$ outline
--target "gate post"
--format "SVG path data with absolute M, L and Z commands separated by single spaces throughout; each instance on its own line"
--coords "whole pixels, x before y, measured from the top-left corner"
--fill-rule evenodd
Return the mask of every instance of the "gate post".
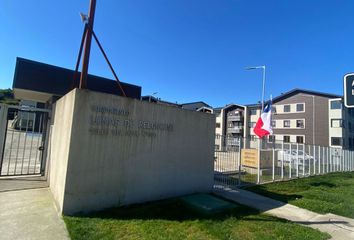
M 6 137 L 7 125 L 8 106 L 5 104 L 0 104 L 0 176 L 1 174 L 2 166 L 4 154 L 5 138 Z

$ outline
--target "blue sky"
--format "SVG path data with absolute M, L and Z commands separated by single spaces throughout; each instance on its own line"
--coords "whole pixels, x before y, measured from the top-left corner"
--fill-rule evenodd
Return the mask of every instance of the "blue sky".
M 261 94 L 261 71 L 245 71 L 244 66 L 267 65 L 267 73 L 266 96 L 275 96 L 294 88 L 301 88 L 338 94 L 342 94 L 342 78 L 345 73 L 354 72 L 353 54 L 354 50 L 354 0 L 331 1 L 321 0 L 316 1 L 300 0 L 295 1 L 273 0 L 242 1 L 238 0 L 110 0 L 98 0 L 94 28 L 121 80 L 142 86 L 144 95 L 158 92 L 158 97 L 175 102 L 205 101 L 213 106 L 222 106 L 231 102 L 245 104 L 259 101 Z M 16 56 L 74 69 L 83 27 L 78 12 L 87 12 L 89 0 L 74 1 L 64 0 L 59 1 L 39 0 L 34 1 L 12 0 L 0 0 L 0 89 L 12 86 Z M 114 79 L 103 58 L 93 42 L 89 73 Z

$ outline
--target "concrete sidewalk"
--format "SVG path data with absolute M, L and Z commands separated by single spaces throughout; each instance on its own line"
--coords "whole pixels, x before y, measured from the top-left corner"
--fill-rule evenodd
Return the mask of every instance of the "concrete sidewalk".
M 62 218 L 58 214 L 55 208 L 53 199 L 51 194 L 49 188 L 39 188 L 38 189 L 12 190 L 6 189 L 6 191 L 0 192 L 0 239 L 4 240 L 25 239 L 47 240 L 54 239 L 56 240 L 69 239 L 69 236 Z
M 323 232 L 329 233 L 332 237 L 332 239 L 343 240 L 354 239 L 354 219 L 344 217 L 332 214 L 326 214 L 324 215 L 316 213 L 288 204 L 278 201 L 247 191 L 240 189 L 234 190 L 227 188 L 220 187 L 214 189 L 214 193 L 222 197 L 259 210 L 262 212 L 281 218 L 317 229 Z

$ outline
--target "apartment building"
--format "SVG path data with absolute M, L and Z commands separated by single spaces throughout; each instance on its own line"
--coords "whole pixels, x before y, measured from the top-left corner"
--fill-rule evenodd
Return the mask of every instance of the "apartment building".
M 294 89 L 273 99 L 272 116 L 273 135 L 268 137 L 269 141 L 277 140 L 287 142 L 311 144 L 325 146 L 331 146 L 330 142 L 333 134 L 338 133 L 338 131 L 332 129 L 330 122 L 331 119 L 339 114 L 331 109 L 331 105 L 334 100 L 341 100 L 342 97 L 338 95 L 300 89 Z M 249 115 L 248 122 L 248 127 L 246 131 L 246 136 L 254 136 L 253 129 L 257 120 L 260 115 L 260 105 L 258 104 L 247 106 Z M 333 138 L 335 144 L 337 144 L 338 140 Z M 342 104 L 341 105 L 341 109 L 343 109 Z M 340 140 L 338 146 L 339 146 L 341 142 Z
M 332 147 L 342 148 L 347 149 L 354 149 L 354 109 L 350 108 L 346 108 L 343 103 L 343 98 L 336 98 L 329 101 L 329 138 L 328 145 Z
M 234 140 L 239 137 L 243 137 L 244 136 L 246 108 L 245 106 L 234 104 L 229 104 L 224 107 L 215 108 L 214 113 L 216 116 L 216 136 L 215 149 L 221 149 L 224 147 L 233 147 L 239 144 Z M 231 137 L 226 139 L 225 136 Z
M 354 109 L 349 109 L 344 107 L 342 96 L 314 91 L 299 89 L 295 89 L 273 98 L 272 115 L 272 119 L 273 135 L 268 136 L 268 141 L 279 141 L 311 144 L 323 146 L 330 146 L 348 149 L 354 149 Z M 213 110 L 216 115 L 216 148 L 222 149 L 222 146 L 227 146 L 228 144 L 222 141 L 222 138 L 217 136 L 240 136 L 248 138 L 255 138 L 253 130 L 261 113 L 261 103 L 245 105 L 229 104 L 222 108 L 217 108 Z

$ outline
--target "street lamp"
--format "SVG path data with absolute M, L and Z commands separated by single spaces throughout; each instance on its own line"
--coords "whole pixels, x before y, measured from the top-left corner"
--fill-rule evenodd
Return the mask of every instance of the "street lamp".
M 264 101 L 265 85 L 265 78 L 266 66 L 264 65 L 262 66 L 247 67 L 244 69 L 249 70 L 262 69 L 263 71 L 262 87 L 262 107 L 261 112 L 263 111 L 264 107 Z
M 260 117 L 264 108 L 264 102 L 265 84 L 265 74 L 266 66 L 264 65 L 261 66 L 257 66 L 249 67 L 244 68 L 247 70 L 252 70 L 261 69 L 263 70 L 262 87 L 262 97 L 261 102 L 262 100 L 262 107 L 260 113 Z M 258 160 L 257 173 L 258 171 L 257 178 L 257 184 L 261 183 L 260 182 L 260 177 L 261 171 L 260 173 L 261 166 L 260 161 L 261 163 L 261 152 L 262 142 L 261 144 L 262 139 L 260 138 L 259 137 L 258 144 Z
M 157 95 L 158 93 L 159 92 L 156 92 L 152 93 L 149 97 L 149 102 L 151 102 L 151 98 L 155 96 L 153 95 Z M 158 103 L 158 98 L 157 101 Z

